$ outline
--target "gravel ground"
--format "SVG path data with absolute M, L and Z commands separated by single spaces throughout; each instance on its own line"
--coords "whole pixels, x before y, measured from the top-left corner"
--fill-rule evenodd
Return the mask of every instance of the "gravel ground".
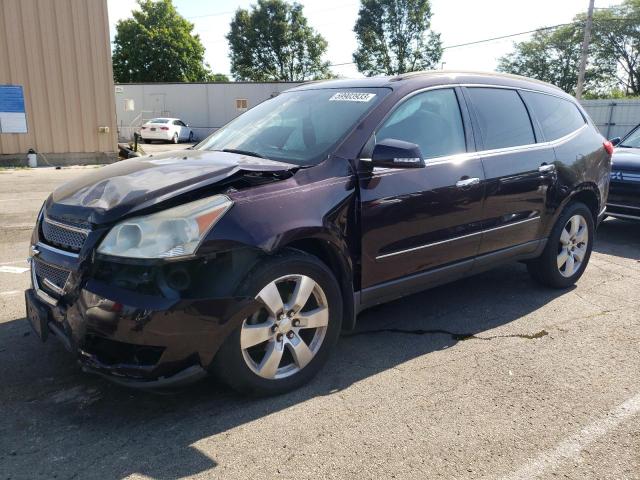
M 141 393 L 117 387 L 97 377 L 85 375 L 57 342 L 38 343 L 25 319 L 22 292 L 29 284 L 27 273 L 14 273 L 25 266 L 31 227 L 44 198 L 57 185 L 85 172 L 87 168 L 0 170 L 0 479 L 244 478 L 389 478 L 524 479 L 539 478 L 640 479 L 640 224 L 609 220 L 601 226 L 589 268 L 576 287 L 565 291 L 552 291 L 533 284 L 522 265 L 514 264 L 376 308 L 361 314 L 356 332 L 343 337 L 326 368 L 310 385 L 285 396 L 258 400 L 243 398 L 210 380 L 167 395 Z

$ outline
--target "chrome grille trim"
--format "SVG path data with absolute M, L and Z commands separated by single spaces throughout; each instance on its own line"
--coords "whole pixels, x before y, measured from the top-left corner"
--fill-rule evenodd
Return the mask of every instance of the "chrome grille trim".
M 71 275 L 71 271 L 43 262 L 36 258 L 32 258 L 31 264 L 32 274 L 32 279 L 34 283 L 34 287 L 38 290 L 44 291 L 49 296 L 54 295 L 61 296 L 63 295 L 69 279 Z
M 32 264 L 31 275 L 33 287 L 37 296 L 42 300 L 48 304 L 52 306 L 56 306 L 59 302 L 57 300 L 49 295 L 44 291 L 40 287 L 37 279 L 35 273 L 35 269 Z
M 57 226 L 61 228 L 78 232 L 87 235 L 90 233 L 90 229 L 86 228 L 88 224 L 77 222 L 65 221 L 63 222 L 55 220 L 50 217 L 45 217 L 45 221 L 50 224 Z
M 41 224 L 42 235 L 47 243 L 57 247 L 75 252 L 79 252 L 82 248 L 90 232 L 89 229 L 78 227 L 79 223 L 72 224 L 62 223 L 45 216 Z
M 44 249 L 58 254 L 73 258 L 78 258 L 80 254 L 76 253 L 70 252 L 63 250 L 57 248 L 46 244 L 41 242 L 36 243 L 36 248 L 41 249 L 39 248 Z

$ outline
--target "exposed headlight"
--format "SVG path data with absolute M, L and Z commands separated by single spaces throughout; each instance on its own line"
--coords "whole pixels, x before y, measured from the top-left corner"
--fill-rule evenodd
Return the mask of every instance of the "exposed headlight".
M 103 240 L 98 249 L 98 253 L 129 258 L 171 258 L 189 255 L 193 254 L 207 233 L 234 203 L 229 198 L 223 195 L 216 195 L 146 216 L 128 219 L 114 226 Z

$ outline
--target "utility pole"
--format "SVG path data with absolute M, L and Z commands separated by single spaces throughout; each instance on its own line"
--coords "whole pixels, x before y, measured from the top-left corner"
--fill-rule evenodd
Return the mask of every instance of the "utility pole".
M 589 0 L 589 4 L 581 52 L 581 56 L 579 68 L 577 88 L 576 91 L 576 97 L 579 101 L 581 99 L 584 85 L 584 80 L 589 47 L 591 38 L 591 33 L 593 20 L 594 2 L 596 0 Z

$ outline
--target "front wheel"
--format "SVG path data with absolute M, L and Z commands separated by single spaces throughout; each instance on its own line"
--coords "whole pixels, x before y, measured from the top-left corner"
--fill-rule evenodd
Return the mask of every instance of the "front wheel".
M 316 257 L 292 250 L 265 260 L 252 270 L 240 288 L 238 295 L 255 297 L 262 304 L 262 308 L 246 319 L 227 339 L 216 356 L 212 366 L 213 372 L 226 383 L 240 392 L 258 395 L 273 395 L 292 390 L 309 381 L 320 369 L 325 362 L 340 333 L 342 316 L 342 297 L 337 282 L 331 271 Z
M 188 141 L 189 143 L 193 143 L 194 141 L 194 136 L 193 132 L 190 132 L 189 134 Z
M 566 288 L 574 284 L 582 275 L 588 263 L 592 251 L 595 231 L 593 215 L 587 206 L 580 202 L 576 202 L 569 205 L 559 218 L 550 235 L 545 249 L 540 257 L 528 263 L 528 269 L 533 278 L 544 285 L 555 288 Z

